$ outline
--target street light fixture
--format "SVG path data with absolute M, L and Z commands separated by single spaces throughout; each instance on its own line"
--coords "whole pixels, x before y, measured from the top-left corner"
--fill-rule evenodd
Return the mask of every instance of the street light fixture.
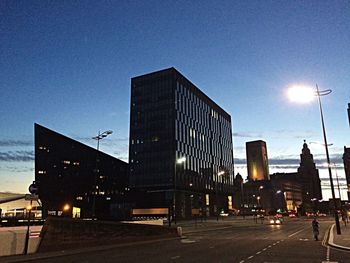
M 176 197 L 177 179 L 177 164 L 180 164 L 185 163 L 186 159 L 186 157 L 182 157 L 178 159 L 177 158 L 175 162 L 174 173 L 174 183 L 173 200 L 173 220 L 176 226 L 177 220 L 176 222 L 177 217 L 176 208 Z M 170 220 L 169 221 L 169 225 L 171 225 Z
M 318 99 L 321 121 L 324 143 L 326 154 L 328 166 L 329 176 L 331 188 L 333 203 L 334 201 L 334 214 L 337 232 L 339 236 L 341 233 L 339 220 L 337 204 L 335 198 L 334 186 L 330 164 L 330 160 L 327 140 L 325 126 L 321 101 L 321 97 L 329 94 L 333 91 L 330 89 L 320 91 L 316 83 L 316 91 L 312 88 L 297 86 L 291 87 L 288 92 L 289 96 L 292 101 L 306 102 L 310 102 L 316 95 Z
M 92 213 L 92 218 L 95 218 L 96 197 L 96 191 L 98 188 L 97 184 L 97 180 L 99 172 L 98 166 L 99 158 L 98 160 L 99 150 L 99 144 L 102 139 L 113 133 L 113 131 L 112 130 L 108 130 L 101 133 L 100 130 L 97 136 L 92 137 L 92 139 L 97 140 L 97 144 L 96 163 L 96 167 L 94 173 L 94 181 L 93 194 Z

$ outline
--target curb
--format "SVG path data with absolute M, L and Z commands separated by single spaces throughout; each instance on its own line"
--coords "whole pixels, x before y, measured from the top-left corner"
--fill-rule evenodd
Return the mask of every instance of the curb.
M 350 247 L 347 247 L 339 245 L 334 243 L 334 238 L 333 231 L 335 224 L 333 224 L 330 228 L 328 236 L 328 239 L 327 244 L 330 246 L 338 249 L 350 251 Z

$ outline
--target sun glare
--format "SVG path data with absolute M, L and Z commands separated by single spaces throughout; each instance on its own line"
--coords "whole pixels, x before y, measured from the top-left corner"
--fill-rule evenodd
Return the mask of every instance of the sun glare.
M 297 85 L 290 87 L 288 90 L 288 96 L 291 101 L 295 102 L 304 103 L 311 102 L 315 97 L 315 90 L 312 88 L 306 86 L 302 86 Z

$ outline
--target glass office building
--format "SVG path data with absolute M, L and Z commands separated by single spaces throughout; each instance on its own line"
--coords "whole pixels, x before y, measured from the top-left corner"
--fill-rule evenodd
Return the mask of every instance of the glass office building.
M 44 218 L 50 215 L 58 216 L 63 215 L 75 217 L 94 217 L 106 219 L 124 219 L 129 216 L 129 210 L 125 210 L 125 196 L 128 191 L 128 164 L 120 160 L 44 127 L 35 123 L 35 180 L 39 190 L 38 194 L 42 204 L 42 212 Z
M 233 154 L 231 120 L 230 115 L 226 112 L 174 68 L 163 70 L 132 78 L 131 83 L 131 103 L 129 161 L 130 169 L 130 186 L 144 196 L 137 202 L 139 206 L 150 207 L 167 207 L 175 209 L 177 218 L 189 217 L 194 214 L 213 215 L 220 209 L 226 211 L 232 208 L 232 197 L 235 190 L 234 183 Z

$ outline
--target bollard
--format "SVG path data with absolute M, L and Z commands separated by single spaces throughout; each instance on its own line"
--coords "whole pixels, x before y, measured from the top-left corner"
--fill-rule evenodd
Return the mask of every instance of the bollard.
M 180 237 L 182 237 L 182 227 L 177 227 L 177 232 Z

